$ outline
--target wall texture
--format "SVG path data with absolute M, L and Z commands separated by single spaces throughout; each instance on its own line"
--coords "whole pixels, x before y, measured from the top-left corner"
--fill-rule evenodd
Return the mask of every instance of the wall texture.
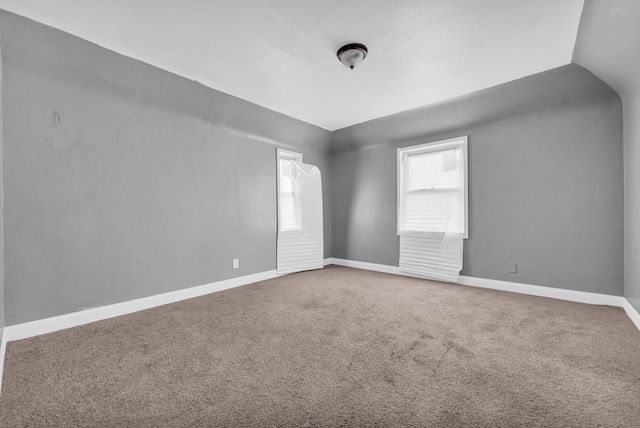
M 623 204 L 622 107 L 619 97 L 611 88 L 581 66 L 569 65 L 446 102 L 402 113 L 335 131 L 333 138 L 333 175 L 336 185 L 333 190 L 333 257 L 398 266 L 398 239 L 396 235 L 396 148 L 464 135 L 469 135 L 469 239 L 465 241 L 463 275 L 618 295 L 623 295 Z M 508 262 L 518 262 L 518 274 L 508 274 Z
M 586 0 L 574 52 L 574 62 L 587 68 L 611 85 L 621 96 L 624 107 L 624 166 L 625 204 L 625 296 L 636 309 L 640 312 L 640 50 L 637 45 L 640 38 L 640 3 L 636 0 Z
M 18 16 L 0 13 L 4 68 L 4 130 L 6 313 L 7 325 L 19 323 L 268 270 L 276 267 L 276 146 L 303 152 L 306 162 L 318 165 L 323 173 L 325 217 L 325 255 L 331 255 L 331 173 L 328 154 L 331 133 L 109 51 L 85 41 Z M 240 269 L 232 271 L 232 258 L 240 258 Z

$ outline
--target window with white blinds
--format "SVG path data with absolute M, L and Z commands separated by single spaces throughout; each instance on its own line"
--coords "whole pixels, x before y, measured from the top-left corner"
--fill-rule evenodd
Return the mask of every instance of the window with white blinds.
M 398 235 L 404 234 L 438 232 L 453 234 L 461 234 L 466 238 L 468 237 L 467 216 L 467 136 L 449 140 L 398 149 Z
M 302 162 L 301 155 L 290 152 L 281 151 L 279 158 L 278 173 L 279 181 L 279 231 L 292 231 L 301 229 L 301 209 L 300 190 L 294 180 L 294 161 Z
M 323 220 L 322 187 L 321 172 L 317 166 L 302 163 L 302 154 L 277 149 L 277 166 L 278 222 L 276 266 L 278 274 L 285 274 L 307 270 L 322 268 L 324 248 L 323 239 Z

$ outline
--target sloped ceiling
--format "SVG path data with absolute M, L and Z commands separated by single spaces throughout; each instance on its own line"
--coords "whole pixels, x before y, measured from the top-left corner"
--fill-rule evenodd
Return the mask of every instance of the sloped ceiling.
M 634 93 L 640 93 L 640 25 L 640 0 L 587 0 L 576 43 L 574 58 L 574 62 L 585 67 L 601 78 L 615 89 L 623 98 L 627 98 Z
M 187 0 L 178 2 L 150 0 L 0 0 L 1 8 L 62 30 L 117 52 L 140 60 L 219 90 L 327 129 L 334 130 L 376 118 L 456 97 L 570 63 L 584 0 L 269 0 Z M 334 55 L 338 48 L 348 42 L 360 42 L 369 46 L 370 54 L 361 66 L 352 71 L 342 66 Z

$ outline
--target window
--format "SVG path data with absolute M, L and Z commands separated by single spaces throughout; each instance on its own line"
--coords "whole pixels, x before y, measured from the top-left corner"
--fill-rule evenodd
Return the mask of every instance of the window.
M 323 230 L 322 177 L 319 168 L 313 165 L 303 163 L 301 154 L 278 149 L 277 154 L 278 231 L 277 235 L 276 268 L 279 275 L 308 270 L 322 268 L 324 251 Z
M 467 136 L 458 138 L 399 149 L 397 157 L 398 167 L 398 235 L 431 232 L 441 232 L 463 234 L 464 238 L 468 238 L 467 148 Z
M 279 229 L 281 232 L 288 231 L 297 231 L 301 230 L 301 211 L 300 190 L 294 177 L 296 170 L 293 162 L 302 163 L 302 155 L 294 152 L 278 149 L 278 206 L 279 210 L 278 217 Z

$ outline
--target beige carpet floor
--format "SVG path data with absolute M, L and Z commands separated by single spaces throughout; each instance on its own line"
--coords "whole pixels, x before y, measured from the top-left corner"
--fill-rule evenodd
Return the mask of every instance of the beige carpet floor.
M 322 270 L 295 274 L 96 323 L 8 344 L 0 409 L 0 426 L 115 426 L 370 427 L 501 427 L 524 426 L 586 427 L 640 427 L 640 333 L 620 308 L 594 306 L 330 266 Z

